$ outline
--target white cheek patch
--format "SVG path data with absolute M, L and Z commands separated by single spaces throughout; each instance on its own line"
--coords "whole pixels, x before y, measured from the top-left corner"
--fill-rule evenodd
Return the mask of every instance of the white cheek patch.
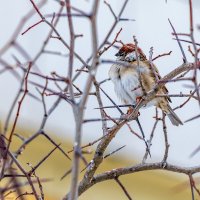
M 135 50 L 134 52 L 128 53 L 125 57 L 125 61 L 131 62 L 136 60 L 136 55 Z

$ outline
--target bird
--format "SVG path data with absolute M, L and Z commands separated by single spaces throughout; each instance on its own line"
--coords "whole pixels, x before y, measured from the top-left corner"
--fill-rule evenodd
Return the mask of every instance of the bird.
M 108 74 L 110 79 L 114 84 L 114 88 L 115 92 L 118 97 L 123 103 L 135 106 L 142 97 L 150 91 L 151 91 L 161 77 L 155 65 L 150 62 L 145 55 L 140 47 L 136 47 L 136 45 L 132 43 L 124 44 L 115 55 L 117 57 L 116 62 L 111 66 Z M 146 107 L 155 106 L 163 111 L 168 117 L 173 125 L 178 126 L 183 124 L 181 120 L 173 110 L 169 104 L 171 101 L 170 97 L 167 96 L 168 92 L 167 87 L 163 86 L 158 89 L 156 95 L 167 95 L 162 97 L 155 97 L 144 106 Z

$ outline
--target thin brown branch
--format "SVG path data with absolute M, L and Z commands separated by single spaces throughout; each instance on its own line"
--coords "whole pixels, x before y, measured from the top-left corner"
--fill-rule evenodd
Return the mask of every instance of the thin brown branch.
M 104 156 L 104 159 L 114 154 L 119 151 L 125 147 L 127 146 L 125 145 L 122 146 L 111 152 Z
M 100 56 L 111 47 L 114 45 L 118 38 L 118 37 L 122 30 L 122 27 L 117 33 L 112 43 L 111 42 L 108 46 L 104 47 L 104 48 L 101 52 L 99 49 L 99 54 L 98 52 L 99 56 Z
M 187 63 L 187 59 L 184 51 L 179 39 L 177 33 L 176 35 L 176 31 L 173 25 L 172 26 L 172 21 L 171 23 L 170 19 L 168 19 L 169 22 L 175 36 L 178 43 L 180 49 L 183 57 L 183 61 Z
M 22 104 L 25 98 L 27 93 L 28 93 L 28 78 L 29 74 L 32 64 L 30 61 L 27 71 L 26 75 L 25 73 L 24 81 L 25 79 L 24 84 L 25 84 L 24 88 L 25 86 L 24 92 L 19 102 L 18 101 L 18 106 L 15 119 L 14 120 L 13 124 L 8 140 L 7 148 L 6 149 L 5 158 L 3 164 L 3 166 L 1 170 L 1 177 L 0 175 L 1 179 L 3 176 L 6 163 L 7 154 L 9 151 L 9 150 L 12 140 L 13 135 L 16 127 L 20 112 Z
M 26 29 L 25 31 L 20 34 L 23 35 L 33 28 L 38 25 L 42 22 L 44 21 L 42 20 L 39 21 Z
M 73 157 L 72 170 L 71 187 L 69 195 L 69 200 L 74 200 L 78 198 L 78 185 L 79 169 L 80 157 L 81 151 L 80 151 L 82 136 L 81 138 L 82 126 L 83 113 L 86 102 L 88 98 L 88 95 L 92 85 L 93 79 L 94 75 L 95 76 L 98 64 L 98 60 L 97 51 L 98 47 L 97 46 L 97 29 L 96 18 L 99 6 L 99 1 L 95 0 L 93 4 L 92 14 L 90 19 L 91 21 L 92 42 L 93 46 L 92 50 L 93 54 L 93 59 L 92 63 L 91 68 L 88 68 L 90 72 L 86 82 L 82 97 L 78 105 L 78 107 L 73 108 L 75 120 L 76 122 L 76 130 L 74 144 L 74 152 Z
M 164 156 L 162 161 L 164 162 L 162 163 L 166 163 L 167 161 L 169 150 L 168 138 L 167 133 L 167 128 L 165 120 L 165 115 L 163 111 L 162 115 L 163 113 L 162 123 L 164 136 L 165 146 L 165 151 Z
M 28 173 L 29 175 L 30 176 L 35 173 L 36 169 L 43 163 L 44 163 L 44 162 L 57 148 L 57 146 L 55 147 L 43 158 L 33 167 L 32 168 Z
M 116 19 L 117 17 L 110 4 L 106 1 L 104 1 L 105 5 L 107 5 L 114 18 Z
M 103 135 L 106 135 L 107 133 L 107 129 L 108 129 L 106 120 L 103 119 L 106 119 L 106 114 L 104 109 L 102 109 L 104 108 L 100 109 L 100 112 L 102 120 L 102 125 Z M 93 82 L 96 90 L 96 95 L 99 107 L 103 107 L 102 99 L 101 96 L 99 86 L 99 82 L 98 84 L 95 78 Z
M 114 180 L 116 181 L 123 191 L 125 195 L 126 195 L 129 200 L 133 200 L 132 199 L 128 192 L 121 182 L 117 176 Z
M 158 116 L 157 117 L 158 113 L 157 108 L 156 110 L 156 120 L 153 126 L 150 136 L 149 140 L 147 141 L 148 143 L 149 150 L 150 149 L 154 135 L 157 125 L 159 121 L 157 120 Z M 142 163 L 143 165 L 145 163 L 148 157 L 148 153 L 149 155 L 148 150 L 147 148 L 143 158 Z
M 73 102 L 74 100 L 74 95 L 72 81 L 71 83 L 73 69 L 74 55 L 75 40 L 75 36 L 73 23 L 72 18 L 71 16 L 68 16 L 68 23 L 70 35 L 70 42 L 69 55 L 68 72 L 68 83 L 70 95 L 70 99 L 71 98 Z M 71 4 L 70 0 L 65 0 L 66 8 L 67 13 L 70 15 L 71 15 Z
M 191 174 L 189 174 L 189 178 L 191 191 L 192 200 L 195 200 L 194 193 L 194 182 Z
M 41 19 L 43 20 L 44 18 L 40 11 L 38 7 L 34 2 L 35 1 L 31 0 L 30 1 L 32 4 L 34 8 L 37 12 Z
M 192 42 L 188 40 L 180 39 L 178 40 L 180 41 L 192 44 Z M 200 46 L 200 43 L 195 43 L 195 45 Z M 172 38 L 175 40 L 176 40 L 176 38 Z
M 153 61 L 164 56 L 171 55 L 172 51 L 170 51 L 167 53 L 160 54 L 152 59 L 152 61 Z

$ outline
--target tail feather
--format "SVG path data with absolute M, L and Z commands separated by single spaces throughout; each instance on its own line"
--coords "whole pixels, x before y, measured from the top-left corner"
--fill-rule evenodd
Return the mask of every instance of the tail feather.
M 183 125 L 182 121 L 180 119 L 172 109 L 169 105 L 168 107 L 169 113 L 167 113 L 167 115 L 169 118 L 172 124 L 176 126 Z

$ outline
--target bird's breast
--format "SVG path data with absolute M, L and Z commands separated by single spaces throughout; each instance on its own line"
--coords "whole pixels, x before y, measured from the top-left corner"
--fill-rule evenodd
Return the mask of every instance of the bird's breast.
M 142 90 L 140 86 L 139 77 L 137 71 L 133 68 L 126 67 L 112 66 L 109 72 L 109 75 L 114 84 L 116 94 L 122 101 L 128 104 L 136 104 L 136 99 L 138 96 L 142 96 Z

